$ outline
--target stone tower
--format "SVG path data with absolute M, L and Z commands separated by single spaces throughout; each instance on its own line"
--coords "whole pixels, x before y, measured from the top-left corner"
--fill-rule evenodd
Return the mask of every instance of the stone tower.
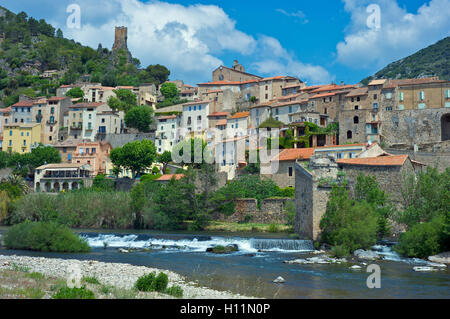
M 114 44 L 112 50 L 115 51 L 122 49 L 124 49 L 127 51 L 128 51 L 127 44 L 127 27 L 121 26 L 117 27 L 115 27 L 115 39 Z

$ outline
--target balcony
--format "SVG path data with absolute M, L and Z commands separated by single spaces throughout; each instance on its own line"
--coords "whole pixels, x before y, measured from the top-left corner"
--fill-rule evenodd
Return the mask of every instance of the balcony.
M 48 125 L 53 125 L 57 124 L 57 121 L 53 121 L 47 120 L 46 123 Z
M 69 129 L 74 130 L 82 130 L 82 125 L 74 126 L 73 125 L 69 127 L 71 128 Z

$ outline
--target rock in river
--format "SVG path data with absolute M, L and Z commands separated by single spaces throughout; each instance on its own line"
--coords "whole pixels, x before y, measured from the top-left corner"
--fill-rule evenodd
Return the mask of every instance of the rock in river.
M 375 252 L 371 251 L 366 251 L 362 249 L 357 249 L 359 250 L 354 251 L 354 256 L 360 259 L 371 260 L 376 260 L 380 258 L 380 255 Z
M 286 280 L 282 277 L 280 276 L 278 277 L 272 282 L 277 283 L 284 283 L 285 281 Z
M 239 250 L 238 247 L 238 245 L 234 244 L 230 244 L 232 245 L 222 246 L 217 246 L 211 247 L 206 249 L 206 252 L 209 252 L 219 254 L 223 254 L 235 252 Z

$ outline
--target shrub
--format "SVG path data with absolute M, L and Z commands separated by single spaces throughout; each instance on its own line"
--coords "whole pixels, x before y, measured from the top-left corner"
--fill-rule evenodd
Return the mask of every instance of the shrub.
M 321 220 L 320 225 L 322 232 L 321 241 L 333 245 L 342 246 L 352 252 L 357 249 L 365 249 L 370 247 L 376 243 L 378 226 L 378 216 L 373 206 L 364 201 L 360 202 L 356 202 L 350 199 L 346 187 L 334 186 L 331 192 L 326 211 Z
M 294 198 L 295 196 L 295 188 L 291 187 L 286 187 L 288 188 L 281 188 L 279 192 L 279 196 L 281 197 Z
M 152 290 L 160 292 L 164 292 L 166 290 L 168 283 L 168 277 L 165 273 L 161 272 L 156 277 L 153 282 L 152 289 Z
M 399 243 L 395 246 L 395 250 L 400 254 L 410 257 L 415 257 L 424 258 L 439 253 L 442 249 L 444 222 L 443 218 L 436 218 L 429 222 L 417 224 L 404 233 L 400 235 Z
M 82 280 L 84 282 L 92 284 L 98 285 L 100 284 L 99 280 L 95 277 L 91 277 L 93 276 L 89 277 L 83 277 Z
M 135 284 L 135 288 L 139 291 L 143 291 L 145 292 L 152 291 L 153 285 L 153 283 L 155 279 L 155 273 L 151 273 L 147 275 L 144 275 L 138 278 Z
M 339 245 L 337 246 L 333 246 L 330 251 L 331 256 L 338 258 L 340 258 L 348 256 L 350 253 L 348 247 L 342 246 L 343 245 Z
M 26 222 L 16 225 L 7 231 L 4 237 L 4 242 L 5 246 L 11 249 L 21 249 L 38 251 L 67 252 L 89 252 L 90 248 L 86 241 L 76 235 L 67 227 L 51 222 L 34 222 L 26 221 Z
M 167 287 L 166 294 L 179 298 L 182 298 L 183 296 L 183 291 L 181 287 L 177 286 L 172 286 L 168 288 Z
M 84 286 L 80 288 L 74 288 L 64 287 L 59 289 L 57 293 L 52 296 L 52 299 L 95 299 L 95 295 L 92 291 L 87 289 Z
M 271 223 L 268 227 L 268 232 L 275 233 L 279 231 L 278 227 L 275 223 Z

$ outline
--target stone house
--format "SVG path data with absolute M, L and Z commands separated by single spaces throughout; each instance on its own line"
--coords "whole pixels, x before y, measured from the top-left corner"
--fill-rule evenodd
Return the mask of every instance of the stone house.
M 290 86 L 294 84 L 299 84 L 304 83 L 297 78 L 289 76 L 277 76 L 273 77 L 264 78 L 259 80 L 259 103 L 266 103 L 273 100 L 283 96 L 283 88 L 286 86 Z
M 331 189 L 331 182 L 340 182 L 342 174 L 337 172 L 342 171 L 348 181 L 348 186 L 352 193 L 359 174 L 375 176 L 380 187 L 390 195 L 392 199 L 397 205 L 401 204 L 401 194 L 402 184 L 406 176 L 410 174 L 414 174 L 423 167 L 423 164 L 410 160 L 409 155 L 390 155 L 386 154 L 373 157 L 337 159 L 333 157 L 318 154 L 311 157 L 308 165 L 297 162 L 295 166 L 296 174 L 295 185 L 296 189 L 295 198 L 296 207 L 295 230 L 301 237 L 316 240 L 320 237 L 320 221 L 325 212 Z
M 160 155 L 166 151 L 172 151 L 173 146 L 175 146 L 180 140 L 179 132 L 181 121 L 181 115 L 170 115 L 168 116 L 162 116 L 157 118 L 157 127 L 155 139 L 155 146 L 157 147 L 157 151 Z
M 227 120 L 227 128 L 226 126 L 228 136 L 230 137 L 234 137 L 243 136 L 247 134 L 247 131 L 249 127 L 250 121 L 250 112 L 240 112 L 236 113 Z
M 34 184 L 34 192 L 57 192 L 66 191 L 83 187 L 88 187 L 92 185 L 92 181 L 90 173 L 91 167 L 86 164 L 73 164 L 62 163 L 58 164 L 48 164 L 37 167 L 35 171 Z
M 210 101 L 196 101 L 192 102 L 183 104 L 183 110 L 181 122 L 181 127 L 185 129 L 189 132 L 203 132 L 209 128 L 209 121 L 208 116 L 210 113 Z
M 91 176 L 95 176 L 99 174 L 107 174 L 107 160 L 109 156 L 112 149 L 110 143 L 102 141 L 98 141 L 94 142 L 82 142 L 78 143 L 75 152 L 72 153 L 72 163 L 77 164 L 88 164 L 91 169 Z
M 0 111 L 0 135 L 3 135 L 4 126 L 9 124 L 11 123 L 12 113 L 12 108 L 10 107 L 6 107 L 8 108 L 1 108 Z
M 272 113 L 272 109 L 270 103 L 265 103 L 267 104 L 259 104 L 252 107 L 251 107 L 250 111 L 250 115 L 251 127 L 256 128 L 257 128 L 265 121 L 271 117 Z
M 75 153 L 77 149 L 77 145 L 83 142 L 81 139 L 73 140 L 75 139 L 68 139 L 66 140 L 57 142 L 52 146 L 55 148 L 59 151 L 61 158 L 61 162 L 64 163 L 72 163 L 72 157 L 74 153 Z
M 241 64 L 239 64 L 238 60 L 234 60 L 232 68 L 227 67 L 222 65 L 213 71 L 212 76 L 212 82 L 220 81 L 241 82 L 251 80 L 256 80 L 263 79 L 259 76 L 255 75 L 245 72 L 245 67 Z

